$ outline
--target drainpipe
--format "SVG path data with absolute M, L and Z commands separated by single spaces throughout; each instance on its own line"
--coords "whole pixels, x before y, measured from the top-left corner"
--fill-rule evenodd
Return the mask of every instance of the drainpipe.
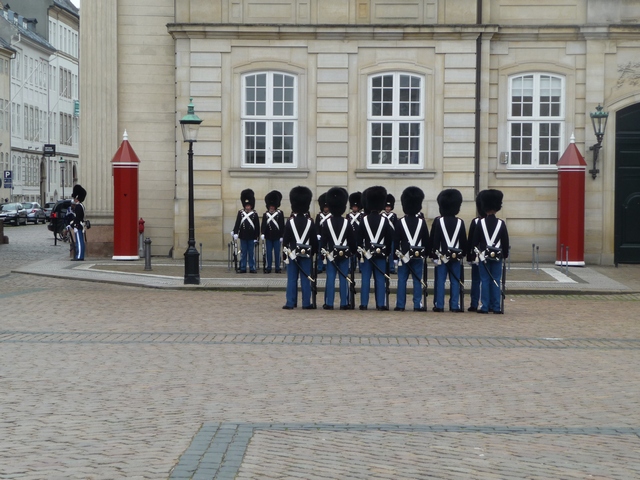
M 476 76 L 475 99 L 476 106 L 475 111 L 475 135 L 474 158 L 474 198 L 478 194 L 480 187 L 480 156 L 481 126 L 481 78 L 482 56 L 482 34 L 479 32 L 476 42 Z M 476 22 L 477 26 L 482 26 L 482 14 L 483 4 L 482 0 L 477 0 L 477 18 Z

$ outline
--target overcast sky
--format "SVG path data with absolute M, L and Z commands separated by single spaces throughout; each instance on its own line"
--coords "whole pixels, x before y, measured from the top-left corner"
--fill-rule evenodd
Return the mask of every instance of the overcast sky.
M 71 0 L 71 1 L 76 7 L 80 8 L 80 0 Z

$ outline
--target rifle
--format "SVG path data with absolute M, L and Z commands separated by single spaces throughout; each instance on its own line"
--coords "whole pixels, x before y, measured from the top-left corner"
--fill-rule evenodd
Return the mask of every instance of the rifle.
M 501 312 L 504 313 L 504 304 L 506 295 L 505 290 L 506 292 L 506 261 L 503 260 L 502 271 L 502 278 L 501 299 Z
M 486 272 L 489 276 L 494 284 L 500 290 L 501 296 L 501 306 L 502 312 L 504 307 L 505 293 L 505 288 L 504 286 L 506 281 L 505 277 L 506 273 L 506 264 L 504 261 L 502 266 L 503 276 L 503 287 L 500 286 L 491 273 L 486 265 L 486 259 L 484 255 L 480 253 L 478 249 L 479 248 L 475 247 L 475 251 L 484 267 Z
M 266 254 L 266 239 L 262 239 L 262 252 L 263 272 L 266 273 L 267 273 Z
M 238 258 L 241 254 L 241 253 L 237 239 L 234 237 L 234 233 L 233 232 L 231 233 L 232 239 L 233 254 L 234 268 L 237 273 L 238 271 Z
M 349 261 L 349 272 L 351 281 L 350 284 L 350 308 L 355 310 L 355 300 L 356 292 L 355 277 L 355 273 L 357 262 L 357 255 L 353 255 L 353 256 Z
M 423 306 L 426 310 L 427 308 L 428 290 L 427 284 L 428 286 L 428 266 L 427 257 L 425 254 L 425 257 L 423 261 L 423 280 L 422 285 L 423 289 L 422 294 L 423 292 Z
M 312 295 L 311 306 L 312 304 L 313 309 L 317 309 L 317 288 L 318 266 L 318 261 L 320 260 L 320 256 L 316 254 L 316 261 L 314 262 L 312 256 L 311 259 L 312 263 L 313 277 L 311 285 Z

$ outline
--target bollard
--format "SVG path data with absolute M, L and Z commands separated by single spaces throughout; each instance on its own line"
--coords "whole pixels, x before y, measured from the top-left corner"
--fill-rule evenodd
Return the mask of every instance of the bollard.
M 202 243 L 199 243 L 200 249 L 200 254 L 199 258 L 200 262 L 200 270 L 202 270 L 203 266 L 203 252 Z
M 145 248 L 144 243 L 144 237 L 143 233 L 139 233 L 139 255 L 140 257 L 144 257 L 144 252 Z
M 561 244 L 560 247 L 560 269 L 561 273 L 563 271 L 564 257 L 564 244 Z
M 228 265 L 227 272 L 230 272 L 231 270 L 231 243 L 230 241 L 227 245 L 228 249 Z
M 536 275 L 539 271 L 539 246 L 536 246 Z
M 566 273 L 568 276 L 569 270 L 569 247 L 567 244 L 566 249 Z
M 151 265 L 151 242 L 150 238 L 147 237 L 144 242 L 145 246 L 145 266 L 144 270 L 146 271 L 150 271 L 152 270 Z
M 532 244 L 532 271 L 534 271 L 535 263 L 535 244 L 536 243 Z

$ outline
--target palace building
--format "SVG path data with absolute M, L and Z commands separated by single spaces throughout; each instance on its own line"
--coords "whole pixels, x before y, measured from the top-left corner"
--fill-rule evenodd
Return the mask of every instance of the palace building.
M 79 182 L 89 191 L 85 203 L 94 224 L 113 225 L 112 159 L 126 130 L 139 159 L 139 214 L 153 243 L 153 255 L 183 256 L 188 241 L 188 145 L 183 140 L 179 124 L 191 99 L 202 122 L 194 153 L 195 236 L 205 259 L 224 260 L 243 188 L 254 189 L 258 211 L 264 211 L 264 194 L 275 189 L 283 192 L 283 210 L 289 214 L 288 191 L 299 184 L 310 187 L 316 198 L 333 186 L 343 186 L 350 192 L 381 184 L 397 198 L 407 186 L 416 185 L 425 191 L 424 213 L 430 222 L 438 214 L 437 195 L 444 188 L 458 188 L 465 198 L 460 216 L 468 222 L 475 216 L 475 193 L 492 187 L 504 191 L 504 206 L 499 215 L 508 222 L 514 261 L 530 261 L 532 243 L 540 245 L 540 261 L 556 260 L 558 162 L 574 134 L 577 147 L 586 160 L 585 257 L 587 264 L 640 263 L 640 10 L 640 0 L 149 0 L 83 1 L 80 31 L 81 129 Z M 600 105 L 610 116 L 600 145 L 590 117 Z

